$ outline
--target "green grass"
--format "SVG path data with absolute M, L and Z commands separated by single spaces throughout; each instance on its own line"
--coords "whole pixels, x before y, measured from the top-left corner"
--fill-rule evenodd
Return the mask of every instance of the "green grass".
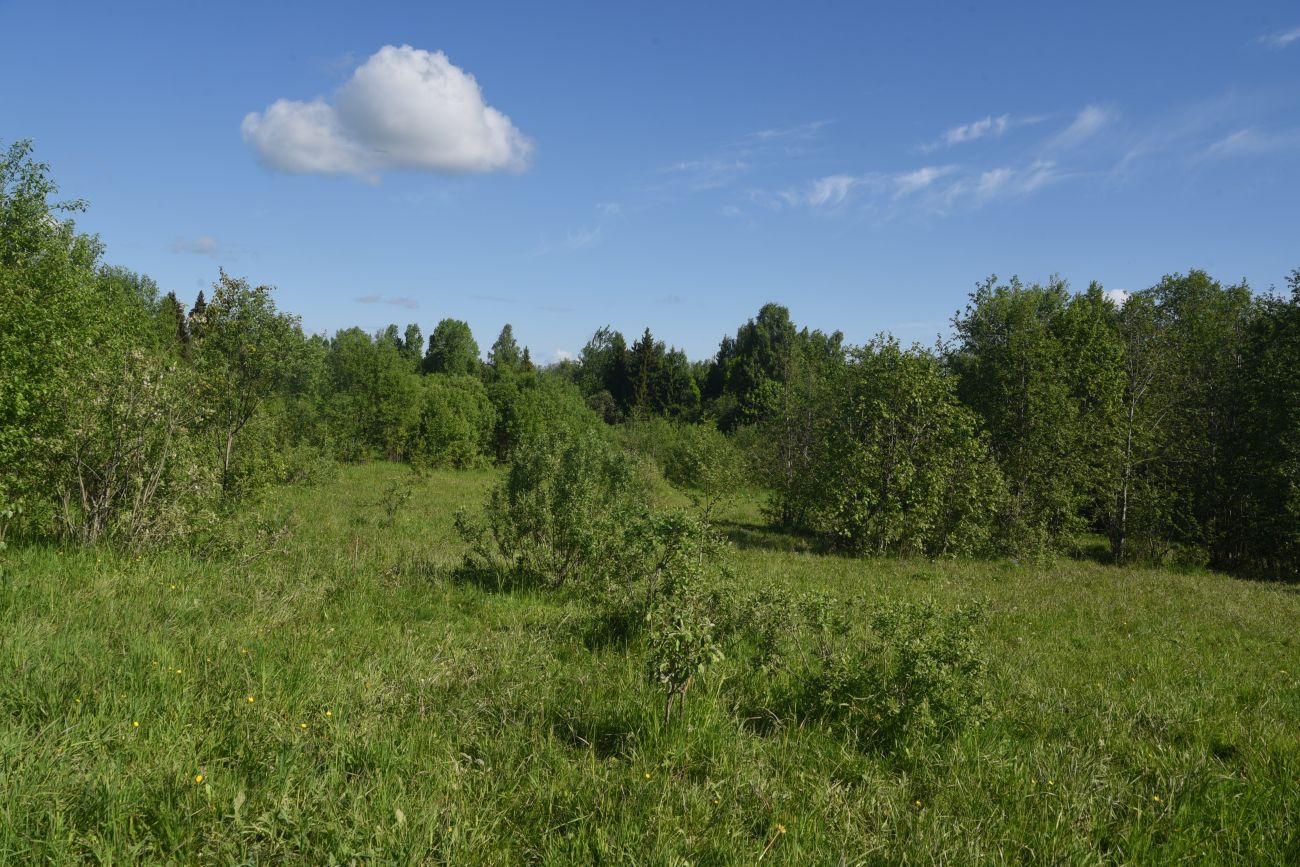
M 992 717 L 951 742 L 873 753 L 816 724 L 737 718 L 737 690 L 754 679 L 730 659 L 690 695 L 684 722 L 663 728 L 661 693 L 646 682 L 636 648 L 585 645 L 575 627 L 582 605 L 532 591 L 501 592 L 452 578 L 463 551 L 452 526 L 454 508 L 479 502 L 492 474 L 438 473 L 416 483 L 415 495 L 389 526 L 382 502 L 386 486 L 410 475 L 398 466 L 348 467 L 332 485 L 280 490 L 247 523 L 291 509 L 294 531 L 280 550 L 257 556 L 256 542 L 207 562 L 168 552 L 133 557 L 108 550 L 25 548 L 4 551 L 0 581 L 0 863 L 734 863 L 859 863 L 1300 863 L 1300 595 L 1293 589 L 1202 574 L 1106 567 L 1090 563 L 862 561 L 812 553 L 799 541 L 760 530 L 752 502 L 728 515 L 736 574 L 831 593 L 853 607 L 878 599 L 935 599 L 942 605 L 985 603 Z

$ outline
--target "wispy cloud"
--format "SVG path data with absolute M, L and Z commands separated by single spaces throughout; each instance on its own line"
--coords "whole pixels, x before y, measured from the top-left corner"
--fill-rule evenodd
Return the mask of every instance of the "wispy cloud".
M 1077 114 L 1071 123 L 1048 142 L 1048 148 L 1052 150 L 1063 150 L 1077 147 L 1095 136 L 1118 119 L 1119 115 L 1117 109 L 1099 105 L 1088 105 Z
M 569 250 L 579 250 L 591 246 L 600 241 L 603 235 L 603 226 L 598 225 L 594 227 L 581 227 L 567 231 L 564 242 L 564 247 Z
M 996 117 L 988 116 L 980 120 L 950 128 L 936 141 L 920 147 L 924 153 L 984 138 L 988 136 L 999 137 L 1004 134 L 1011 125 L 1011 117 L 1008 113 Z
M 1258 38 L 1258 42 L 1270 48 L 1277 49 L 1282 49 L 1300 40 L 1300 27 L 1296 27 L 1289 30 L 1270 33 L 1262 35 Z
M 204 234 L 191 239 L 177 239 L 169 246 L 172 253 L 203 255 L 215 258 L 225 252 L 227 252 L 220 241 L 214 236 Z
M 1027 164 L 1001 166 L 967 173 L 936 189 L 920 204 L 923 209 L 939 215 L 948 215 L 956 212 L 977 210 L 994 202 L 1024 198 L 1064 178 L 1063 174 L 1055 162 L 1047 160 L 1036 160 Z
M 696 191 L 718 188 L 726 185 L 751 169 L 751 165 L 743 160 L 737 159 L 701 159 L 695 160 L 680 161 L 665 167 L 664 172 L 680 175 L 684 178 L 687 186 Z
M 1014 129 L 1039 124 L 1048 118 L 1042 115 L 1017 117 L 1007 113 L 997 116 L 989 115 L 979 120 L 951 127 L 935 140 L 919 146 L 916 150 L 922 153 L 928 153 L 984 139 L 997 139 Z
M 834 209 L 861 195 L 870 198 L 884 198 L 897 201 L 919 193 L 958 169 L 954 166 L 927 166 L 906 172 L 890 173 L 873 172 L 858 175 L 836 174 L 815 179 L 803 186 L 778 192 L 774 198 L 785 205 L 817 209 Z
M 783 128 L 771 128 L 755 131 L 745 136 L 745 140 L 756 142 L 771 142 L 780 140 L 803 139 L 815 138 L 830 121 L 822 120 L 811 122 Z
M 365 304 L 381 304 L 395 306 L 407 309 L 418 309 L 420 306 L 419 301 L 413 298 L 401 296 L 386 297 L 376 293 L 359 297 L 355 299 L 356 303 Z
M 1262 155 L 1300 149 L 1300 129 L 1295 129 L 1271 133 L 1252 127 L 1236 131 L 1211 144 L 1200 156 L 1205 159 L 1225 158 Z

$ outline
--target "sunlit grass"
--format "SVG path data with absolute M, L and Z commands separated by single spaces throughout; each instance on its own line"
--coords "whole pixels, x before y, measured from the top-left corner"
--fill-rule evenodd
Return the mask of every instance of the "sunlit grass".
M 916 745 L 885 756 L 856 748 L 818 725 L 741 718 L 729 711 L 752 678 L 730 659 L 690 698 L 683 723 L 663 727 L 661 694 L 645 680 L 635 647 L 587 647 L 574 627 L 580 606 L 537 592 L 500 592 L 451 578 L 462 552 L 452 525 L 454 508 L 477 503 L 492 475 L 440 472 L 418 481 L 400 466 L 349 467 L 328 487 L 279 490 L 258 512 L 289 517 L 294 530 L 284 550 L 246 560 L 255 550 L 205 562 L 172 553 L 128 555 L 105 550 L 30 548 L 5 551 L 0 590 L 0 863 L 580 863 L 867 863 L 1298 863 L 1300 849 L 1300 595 L 1291 589 L 1202 574 L 1115 568 L 1089 563 L 859 561 L 814 553 L 803 541 L 761 531 L 754 502 L 741 503 L 728 515 L 739 547 L 730 554 L 737 575 L 830 592 L 852 606 L 883 598 L 985 603 L 992 676 L 990 721 L 945 745 Z M 386 485 L 411 477 L 416 493 L 389 527 L 382 502 Z

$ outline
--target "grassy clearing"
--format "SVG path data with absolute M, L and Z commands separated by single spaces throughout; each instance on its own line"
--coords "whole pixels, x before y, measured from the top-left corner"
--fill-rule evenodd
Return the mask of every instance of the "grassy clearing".
M 105 550 L 30 548 L 5 551 L 0 591 L 0 862 L 405 863 L 778 863 L 1297 863 L 1300 857 L 1300 596 L 1295 589 L 1199 574 L 1112 568 L 1086 563 L 859 561 L 801 551 L 798 541 L 762 532 L 751 503 L 728 515 L 736 573 L 833 593 L 851 607 L 881 598 L 984 603 L 993 717 L 951 742 L 877 755 L 819 727 L 732 713 L 755 678 L 729 659 L 690 697 L 684 723 L 663 728 L 661 693 L 646 682 L 636 648 L 583 644 L 578 604 L 527 591 L 502 592 L 453 579 L 462 550 L 451 524 L 455 507 L 477 504 L 492 475 L 442 472 L 422 479 L 390 524 L 385 491 L 410 473 L 399 466 L 348 467 L 335 484 L 279 491 L 247 525 L 292 510 L 294 531 L 281 550 L 258 556 L 255 544 L 206 563 L 169 553 L 129 556 Z

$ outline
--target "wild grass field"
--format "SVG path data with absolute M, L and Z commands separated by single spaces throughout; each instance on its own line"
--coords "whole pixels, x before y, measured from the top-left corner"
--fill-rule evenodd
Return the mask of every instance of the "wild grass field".
M 950 739 L 877 750 L 814 722 L 766 712 L 741 693 L 755 682 L 743 659 L 726 659 L 691 692 L 682 719 L 664 725 L 662 691 L 647 680 L 637 647 L 582 639 L 582 600 L 467 581 L 456 574 L 465 552 L 453 526 L 454 511 L 478 505 L 494 473 L 437 472 L 417 477 L 399 465 L 348 466 L 334 483 L 280 489 L 248 515 L 228 552 L 202 559 L 174 553 L 123 554 L 108 548 L 18 547 L 0 556 L 0 863 L 645 864 L 1300 863 L 1300 595 L 1294 586 L 1067 560 L 1046 563 L 849 559 L 802 550 L 797 540 L 759 530 L 752 500 L 722 517 L 735 546 L 727 555 L 738 578 L 825 592 L 851 615 L 881 600 L 933 600 L 941 607 L 982 604 L 980 639 L 989 660 L 987 718 Z M 291 533 L 273 534 L 286 514 Z

